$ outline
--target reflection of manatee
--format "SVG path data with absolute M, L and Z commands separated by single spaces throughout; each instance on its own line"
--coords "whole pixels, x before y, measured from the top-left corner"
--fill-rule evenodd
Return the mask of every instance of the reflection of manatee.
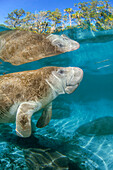
M 109 117 L 105 117 L 99 118 L 83 125 L 79 127 L 76 131 L 77 132 L 83 135 L 94 136 L 94 135 L 96 136 L 105 135 L 109 135 L 113 134 L 113 117 L 107 116 Z
M 111 41 L 113 41 L 113 29 L 109 30 L 95 31 L 90 30 L 86 29 L 75 28 L 71 29 L 67 30 L 62 32 L 67 35 L 71 38 L 76 39 L 80 44 L 83 43 L 103 43 Z
M 113 41 L 113 34 L 107 35 L 104 34 L 104 36 L 102 35 L 97 36 L 99 35 L 96 36 L 96 34 L 93 38 L 93 36 L 89 38 L 78 40 L 80 44 L 81 43 L 103 43 L 111 41 Z
M 60 170 L 58 169 L 68 170 L 69 162 L 68 158 L 60 153 L 56 151 L 54 151 L 50 149 L 40 149 L 30 148 L 32 149 L 28 149 L 24 150 L 24 152 L 26 163 L 29 169 L 32 170 L 45 169 L 45 170 L 49 169 L 54 170 Z
M 47 35 L 32 33 L 34 32 L 24 31 L 15 30 L 11 30 L 9 31 L 5 31 L 0 33 L 0 57 L 1 59 L 14 65 L 18 65 L 38 60 L 43 58 L 48 57 L 75 50 L 79 48 L 79 43 L 75 42 L 77 41 L 72 40 L 64 35 L 58 36 L 60 35 L 54 35 L 52 34 L 48 36 Z

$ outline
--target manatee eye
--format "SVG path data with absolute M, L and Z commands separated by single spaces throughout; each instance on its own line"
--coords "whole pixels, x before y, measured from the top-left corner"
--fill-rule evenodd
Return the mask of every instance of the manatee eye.
M 60 43 L 58 43 L 57 46 L 61 48 L 65 46 L 64 45 Z
M 59 70 L 58 72 L 59 74 L 63 74 L 64 72 L 64 70 Z

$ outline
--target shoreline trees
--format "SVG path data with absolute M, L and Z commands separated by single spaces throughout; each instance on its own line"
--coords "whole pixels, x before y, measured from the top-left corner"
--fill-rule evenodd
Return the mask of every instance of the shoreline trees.
M 41 11 L 33 13 L 29 12 L 25 12 L 23 9 L 17 10 L 19 9 L 16 9 L 9 14 L 8 15 L 5 22 L 10 28 L 21 29 L 29 30 L 38 32 L 39 33 L 51 33 L 56 31 L 60 31 L 69 28 L 76 27 L 86 29 L 95 30 L 93 31 L 102 30 L 113 29 L 113 8 L 110 4 L 108 0 L 93 0 L 86 2 L 82 2 L 74 4 L 75 9 L 69 8 L 64 9 L 64 13 L 61 13 L 61 12 L 58 8 L 53 11 Z

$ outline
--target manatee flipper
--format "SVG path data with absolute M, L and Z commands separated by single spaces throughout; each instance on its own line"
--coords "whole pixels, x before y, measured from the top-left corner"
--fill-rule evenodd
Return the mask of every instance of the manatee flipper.
M 42 128 L 46 126 L 46 124 L 47 126 L 50 121 L 52 114 L 52 101 L 51 103 L 47 105 L 44 109 L 42 114 L 38 121 L 36 126 L 39 128 Z
M 36 110 L 38 106 L 37 105 L 35 102 L 25 102 L 21 104 L 20 105 L 17 111 L 16 120 L 16 132 L 18 136 L 23 137 L 29 137 L 31 134 L 31 117 Z

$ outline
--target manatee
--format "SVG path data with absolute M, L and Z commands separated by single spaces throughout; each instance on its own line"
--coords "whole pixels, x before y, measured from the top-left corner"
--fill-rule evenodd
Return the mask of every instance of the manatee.
M 34 113 L 42 109 L 43 109 L 43 112 L 37 123 L 37 127 L 40 128 L 45 127 L 50 121 L 52 114 L 52 102 L 58 95 L 67 93 L 68 94 L 69 94 L 75 91 L 79 85 L 83 77 L 83 70 L 77 67 L 58 67 L 52 66 L 50 67 L 44 67 L 40 69 L 36 70 L 19 72 L 7 74 L 2 76 L 0 76 L 0 123 L 9 123 L 17 121 L 16 122 L 16 132 L 18 136 L 23 137 L 29 137 L 31 134 L 31 118 L 33 114 Z
M 113 117 L 109 116 L 107 116 L 99 118 L 87 123 L 80 126 L 76 131 L 77 133 L 88 136 L 96 136 L 109 135 L 113 135 Z
M 15 30 L 10 30 L 8 31 L 4 31 L 0 33 L 0 59 L 2 59 L 4 61 L 9 62 L 14 65 L 19 65 L 30 62 L 38 60 L 43 58 L 57 55 L 63 53 L 75 50 L 79 48 L 79 43 L 69 38 L 64 35 L 59 35 L 49 34 L 51 35 L 32 33 L 34 32 Z

